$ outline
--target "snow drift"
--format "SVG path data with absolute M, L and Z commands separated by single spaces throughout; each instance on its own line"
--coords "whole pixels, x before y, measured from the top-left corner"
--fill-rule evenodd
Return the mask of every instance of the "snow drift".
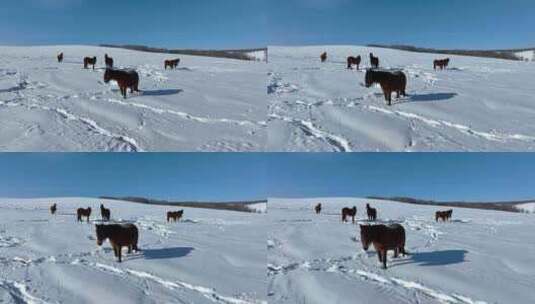
M 389 49 L 352 46 L 313 46 L 309 47 L 269 47 L 270 64 L 267 91 L 269 97 L 268 142 L 267 149 L 271 151 L 532 151 L 535 147 L 535 126 L 531 123 L 535 118 L 535 87 L 532 83 L 535 78 L 535 65 L 526 62 L 472 57 L 417 53 Z M 370 52 L 380 57 L 380 67 L 402 69 L 408 77 L 407 97 L 393 102 L 393 106 L 387 106 L 380 88 L 375 87 L 368 89 L 361 85 L 364 81 L 364 71 L 347 70 L 346 57 L 362 55 L 362 69 L 370 66 L 368 56 Z M 449 68 L 443 71 L 433 71 L 433 59 L 451 57 Z M 328 54 L 327 62 L 321 64 L 319 56 L 325 50 Z
M 273 303 L 444 303 L 452 304 L 497 303 L 533 303 L 535 299 L 532 289 L 535 276 L 535 266 L 532 259 L 535 253 L 535 223 L 533 215 L 528 214 L 474 209 L 454 208 L 451 222 L 435 222 L 434 211 L 450 208 L 407 204 L 390 201 L 377 201 L 353 198 L 323 198 L 319 199 L 269 199 L 268 265 L 268 302 Z M 358 224 L 368 225 L 365 208 L 366 202 L 378 209 L 378 223 L 399 223 L 404 226 L 407 236 L 406 250 L 411 254 L 394 259 L 392 250 L 388 256 L 388 269 L 382 269 L 372 246 L 367 253 L 362 250 L 358 225 L 341 222 L 340 211 L 342 207 L 357 207 Z M 319 216 L 312 209 L 318 202 L 322 202 L 323 210 Z
M 0 199 L 0 302 L 4 303 L 205 303 L 238 304 L 266 303 L 265 249 L 265 217 L 261 214 L 203 209 L 185 208 L 184 218 L 178 223 L 166 223 L 166 211 L 180 208 L 164 206 L 153 206 L 122 201 L 114 201 L 83 198 L 66 198 L 62 199 Z M 97 247 L 94 224 L 76 222 L 76 208 L 91 206 L 93 210 L 91 221 L 101 219 L 98 207 L 101 202 L 111 210 L 112 222 L 133 222 L 140 230 L 139 248 L 143 251 L 128 255 L 123 248 L 123 262 L 119 264 L 113 256 L 109 242 L 105 242 L 102 247 Z M 55 216 L 50 215 L 48 207 L 54 202 L 58 204 L 58 210 Z
M 236 151 L 263 151 L 266 140 L 266 129 L 265 64 L 260 62 L 192 56 L 151 53 L 113 48 L 86 46 L 44 46 L 40 47 L 0 47 L 0 150 L 5 151 Z M 140 94 L 129 95 L 127 100 L 120 97 L 116 83 L 104 84 L 103 79 L 105 53 L 114 58 L 116 68 L 135 68 L 140 76 Z M 97 56 L 97 70 L 84 70 L 82 60 L 86 56 Z M 164 70 L 163 60 L 176 57 L 182 58 L 177 70 Z M 64 63 L 58 63 L 55 56 L 60 52 L 64 53 Z

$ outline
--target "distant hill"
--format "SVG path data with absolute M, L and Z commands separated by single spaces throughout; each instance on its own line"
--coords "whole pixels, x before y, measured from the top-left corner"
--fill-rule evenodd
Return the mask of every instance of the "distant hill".
M 146 198 L 138 197 L 115 197 L 101 196 L 100 199 L 119 200 L 145 204 L 160 205 L 172 206 L 177 207 L 184 207 L 199 208 L 208 209 L 227 210 L 243 212 L 250 212 L 255 213 L 258 211 L 253 208 L 249 208 L 249 205 L 252 205 L 262 203 L 266 203 L 267 205 L 267 200 L 238 201 L 230 202 L 206 202 L 188 201 L 178 202 L 162 200 L 158 200 Z
M 229 58 L 234 59 L 254 61 L 259 59 L 253 55 L 253 53 L 260 52 L 267 52 L 267 48 L 238 49 L 232 50 L 206 50 L 184 49 L 174 49 L 158 48 L 141 45 L 119 45 L 101 44 L 100 47 L 119 48 L 147 52 L 157 53 L 178 54 L 200 56 L 212 57 L 221 58 Z
M 476 209 L 497 210 L 501 211 L 516 212 L 524 212 L 519 208 L 517 207 L 518 205 L 535 202 L 535 200 L 513 201 L 491 202 L 472 202 L 458 201 L 442 202 L 430 200 L 410 198 L 408 197 L 377 197 L 373 196 L 367 198 L 371 199 L 380 200 L 387 200 L 419 205 L 429 205 L 449 207 L 471 208 Z
M 451 50 L 428 48 L 417 47 L 408 45 L 389 45 L 373 44 L 369 44 L 368 47 L 374 47 L 394 49 L 413 52 L 426 53 L 434 53 L 441 54 L 458 55 L 478 57 L 494 58 L 510 60 L 534 60 L 532 56 L 531 58 L 522 55 L 524 54 L 535 51 L 535 48 L 512 49 L 494 50 L 465 50 L 459 49 L 455 50 Z

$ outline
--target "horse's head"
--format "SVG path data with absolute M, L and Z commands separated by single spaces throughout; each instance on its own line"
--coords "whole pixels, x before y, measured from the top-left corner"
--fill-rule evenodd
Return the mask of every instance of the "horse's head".
M 104 81 L 105 83 L 109 83 L 109 82 L 111 79 L 111 70 L 107 68 L 105 71 L 104 76 Z
M 368 69 L 366 70 L 365 79 L 365 87 L 368 88 L 372 86 L 374 82 L 373 74 L 373 70 L 372 69 Z
M 107 227 L 106 225 L 98 224 L 94 226 L 96 227 L 97 244 L 99 246 L 101 246 L 106 239 L 107 237 Z
M 371 242 L 371 235 L 370 237 L 371 231 L 371 226 L 367 225 L 360 225 L 360 232 L 361 242 L 364 250 L 367 251 Z

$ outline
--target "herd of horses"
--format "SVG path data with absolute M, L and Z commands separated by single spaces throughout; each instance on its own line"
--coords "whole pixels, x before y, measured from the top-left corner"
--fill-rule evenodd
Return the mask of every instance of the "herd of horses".
M 365 87 L 368 88 L 375 84 L 379 84 L 383 92 L 385 99 L 390 107 L 392 103 L 392 93 L 395 92 L 398 99 L 402 96 L 406 96 L 407 76 L 400 70 L 393 70 L 379 69 L 380 59 L 372 53 L 369 53 L 370 68 L 366 70 L 365 79 Z M 359 71 L 361 62 L 361 56 L 359 55 L 355 57 L 351 56 L 347 57 L 347 69 L 351 69 L 354 65 Z M 433 65 L 434 69 L 440 68 L 442 70 L 448 67 L 450 60 L 449 58 L 434 60 Z M 320 56 L 321 63 L 326 62 L 327 58 L 327 52 L 323 52 Z
M 127 97 L 127 91 L 129 88 L 131 93 L 140 92 L 139 87 L 139 82 L 140 78 L 138 72 L 132 69 L 114 69 L 114 59 L 106 54 L 104 56 L 104 60 L 106 68 L 103 78 L 105 83 L 109 83 L 110 80 L 115 80 L 119 86 L 121 95 L 125 98 Z M 83 57 L 83 63 L 84 69 L 88 69 L 90 65 L 94 71 L 97 61 L 97 56 L 91 57 Z M 164 69 L 168 68 L 173 69 L 177 67 L 181 60 L 177 58 L 178 59 L 166 60 L 164 62 Z M 64 53 L 62 52 L 57 55 L 57 59 L 59 63 L 62 63 L 64 58 Z
M 131 223 L 112 224 L 108 223 L 100 223 L 95 225 L 97 240 L 97 245 L 101 246 L 106 239 L 110 241 L 114 254 L 118 261 L 122 263 L 122 247 L 128 247 L 128 253 L 132 253 L 132 251 L 140 251 L 138 247 L 139 232 L 137 226 Z M 91 207 L 86 208 L 78 208 L 76 212 L 77 221 L 82 222 L 85 217 L 88 223 L 89 223 L 92 211 Z M 184 210 L 167 212 L 167 223 L 172 219 L 176 222 L 183 218 Z M 101 219 L 104 222 L 110 222 L 111 218 L 111 211 L 102 204 L 100 205 Z M 56 202 L 50 206 L 50 214 L 55 215 L 58 209 Z
M 379 224 L 369 225 L 371 224 L 359 225 L 360 229 L 360 237 L 363 249 L 367 251 L 372 243 L 377 253 L 379 261 L 385 270 L 387 267 L 387 254 L 388 250 L 394 250 L 394 257 L 397 258 L 399 254 L 408 255 L 405 250 L 406 234 L 404 227 L 401 225 L 396 223 L 387 225 Z M 355 222 L 355 217 L 357 214 L 357 210 L 356 206 L 351 207 L 353 208 L 347 207 L 342 208 L 341 211 L 342 222 L 347 222 L 347 217 L 351 217 L 353 225 Z M 437 211 L 435 214 L 435 219 L 437 222 L 439 218 L 445 221 L 451 219 L 453 210 L 449 209 L 444 211 Z M 368 222 L 377 220 L 377 209 L 371 207 L 368 202 L 366 205 L 366 210 Z M 313 207 L 316 214 L 320 214 L 322 209 L 322 204 L 320 202 Z

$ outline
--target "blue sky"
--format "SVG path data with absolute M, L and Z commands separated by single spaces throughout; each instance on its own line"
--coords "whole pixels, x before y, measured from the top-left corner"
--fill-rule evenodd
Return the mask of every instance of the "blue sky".
M 266 45 L 266 21 L 264 4 L 266 0 L 97 0 L 1 0 L 0 5 L 0 44 L 99 44 L 103 43 L 126 44 L 144 44 L 153 46 L 183 48 L 238 48 L 261 47 Z
M 270 26 L 269 39 L 271 45 L 306 44 L 365 44 L 374 43 L 397 44 L 401 43 L 427 47 L 448 48 L 474 48 L 481 49 L 535 46 L 535 1 L 529 0 L 407 0 L 270 0 L 268 12 Z
M 535 17 L 535 0 L 454 0 L 440 1 L 418 0 L 197 0 L 27 0 L 1 0 L 0 5 L 0 44 L 99 44 L 104 43 L 127 44 L 145 44 L 153 46 L 184 48 L 236 48 L 281 45 L 399 43 L 441 48 L 463 48 L 484 49 L 535 46 Z
M 282 154 L 269 156 L 269 177 L 270 183 L 269 192 L 271 197 L 335 197 L 352 196 L 357 197 L 374 196 L 406 196 L 419 198 L 441 200 L 490 201 L 526 199 L 535 199 L 535 154 L 513 153 L 509 154 L 491 153 L 350 153 L 346 154 L 324 153 L 310 153 L 306 154 Z
M 404 196 L 440 200 L 494 201 L 505 200 L 535 199 L 535 153 L 521 153 L 275 153 L 159 153 L 137 154 L 105 153 L 0 153 L 0 197 L 51 197 L 80 196 L 93 197 L 105 195 L 116 196 L 138 196 L 174 200 L 216 200 L 220 201 L 262 199 L 269 197 L 383 196 Z
M 259 154 L 249 153 L 234 154 L 216 153 L 173 153 L 143 154 L 99 153 L 90 154 L 80 153 L 0 153 L 0 197 L 22 198 L 27 197 L 62 197 L 75 196 L 94 197 L 107 195 L 112 196 L 139 196 L 175 200 L 197 200 L 220 201 L 262 199 L 266 198 L 266 164 Z

